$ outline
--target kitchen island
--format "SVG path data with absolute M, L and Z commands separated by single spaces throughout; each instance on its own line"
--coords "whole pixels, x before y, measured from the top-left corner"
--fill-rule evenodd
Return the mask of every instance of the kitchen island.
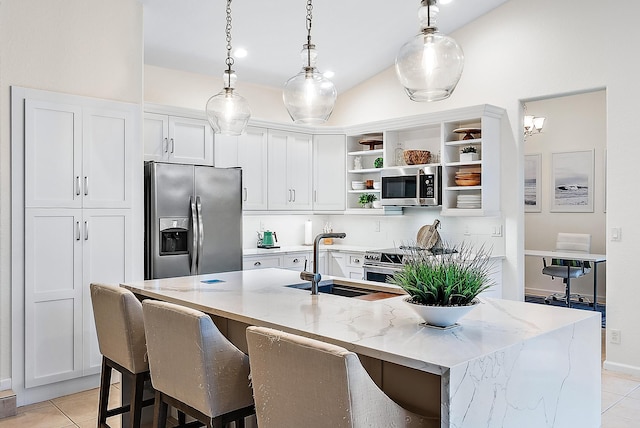
M 185 305 L 210 314 L 223 333 L 246 353 L 245 327 L 249 325 L 266 326 L 335 344 L 356 352 L 374 381 L 393 399 L 408 409 L 427 416 L 439 416 L 441 427 L 600 427 L 600 313 L 496 299 L 481 299 L 482 303 L 458 322 L 458 327 L 446 330 L 426 327 L 403 300 L 402 291 L 392 285 L 325 276 L 322 283 L 333 283 L 386 293 L 381 299 L 352 298 L 328 294 L 311 295 L 309 291 L 294 288 L 302 282 L 297 272 L 278 269 L 265 269 L 127 283 L 123 285 L 141 298 L 152 298 Z

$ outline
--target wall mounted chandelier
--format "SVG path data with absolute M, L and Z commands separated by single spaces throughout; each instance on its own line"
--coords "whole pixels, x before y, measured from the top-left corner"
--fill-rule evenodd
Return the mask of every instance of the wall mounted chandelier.
M 332 113 L 337 96 L 337 92 L 333 83 L 319 72 L 316 67 L 317 51 L 311 41 L 312 15 L 312 0 L 307 0 L 306 26 L 307 32 L 307 41 L 301 52 L 301 57 L 303 61 L 303 66 L 300 72 L 285 83 L 283 94 L 283 101 L 290 116 L 295 123 L 313 125 L 326 122 Z
M 448 98 L 455 88 L 462 74 L 464 62 L 464 55 L 462 50 L 454 39 L 438 32 L 435 21 L 438 10 L 436 0 L 422 0 L 418 13 L 420 24 L 420 33 L 401 47 L 395 62 L 397 77 L 412 101 L 438 101 Z
M 235 71 L 231 69 L 235 61 L 231 55 L 232 46 L 231 41 L 232 16 L 231 18 L 231 0 L 227 0 L 226 11 L 226 43 L 227 57 L 225 62 L 227 66 L 223 76 L 223 82 L 224 86 L 221 92 L 211 97 L 206 104 L 206 112 L 207 118 L 215 133 L 227 135 L 239 135 L 243 133 L 250 117 L 251 113 L 247 100 L 243 97 L 235 93 L 235 86 L 237 78 Z

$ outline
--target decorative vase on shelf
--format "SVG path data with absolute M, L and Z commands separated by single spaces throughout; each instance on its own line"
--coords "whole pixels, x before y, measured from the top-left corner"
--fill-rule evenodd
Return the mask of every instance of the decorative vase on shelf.
M 475 161 L 479 160 L 479 155 L 480 154 L 471 152 L 469 153 L 461 153 L 460 156 L 460 161 L 463 162 L 468 162 Z
M 354 159 L 354 170 L 358 170 L 362 169 L 362 161 L 360 156 L 356 156 Z

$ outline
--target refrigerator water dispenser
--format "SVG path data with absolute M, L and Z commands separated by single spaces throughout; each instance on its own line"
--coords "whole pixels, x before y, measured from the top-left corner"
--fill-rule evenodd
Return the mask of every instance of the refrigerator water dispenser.
M 188 254 L 189 218 L 159 218 L 160 226 L 160 255 L 169 255 Z

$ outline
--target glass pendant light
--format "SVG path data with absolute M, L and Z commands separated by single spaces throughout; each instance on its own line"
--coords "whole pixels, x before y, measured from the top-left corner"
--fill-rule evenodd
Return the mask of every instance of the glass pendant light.
M 337 96 L 337 92 L 333 83 L 319 72 L 315 66 L 317 55 L 315 45 L 311 43 L 312 5 L 312 0 L 308 0 L 306 21 L 307 35 L 307 43 L 303 45 L 301 55 L 303 66 L 300 72 L 286 82 L 283 93 L 283 100 L 290 116 L 295 123 L 314 125 L 326 122 L 332 113 Z
M 248 103 L 245 98 L 235 93 L 235 83 L 237 79 L 235 72 L 232 68 L 234 60 L 231 54 L 232 45 L 231 44 L 231 0 L 227 0 L 226 15 L 226 42 L 227 56 L 226 61 L 227 69 L 224 73 L 223 80 L 224 87 L 220 92 L 209 99 L 206 105 L 206 112 L 207 118 L 215 133 L 234 136 L 239 135 L 243 133 L 250 117 L 251 113 Z
M 421 32 L 401 48 L 396 58 L 396 73 L 408 96 L 414 101 L 436 101 L 448 98 L 455 88 L 461 76 L 463 70 L 464 56 L 462 50 L 455 40 L 438 32 L 435 21 L 438 10 L 435 0 L 422 0 L 418 15 L 420 22 Z

